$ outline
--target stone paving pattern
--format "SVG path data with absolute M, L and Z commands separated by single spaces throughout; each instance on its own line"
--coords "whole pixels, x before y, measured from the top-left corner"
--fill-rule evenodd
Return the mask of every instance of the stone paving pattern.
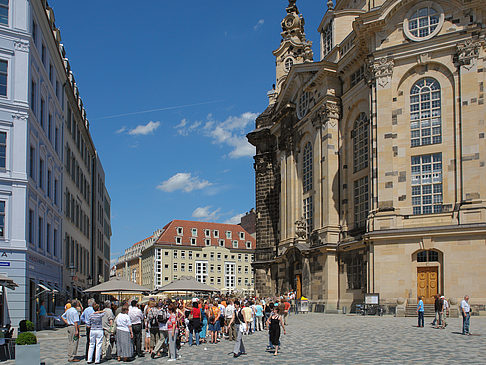
M 439 364 L 464 363 L 475 364 L 486 364 L 486 317 L 471 317 L 471 336 L 464 336 L 460 334 L 462 327 L 462 319 L 449 319 L 447 329 L 436 329 L 431 327 L 428 320 L 424 328 L 416 328 L 416 318 L 397 318 L 390 316 L 379 317 L 371 316 L 367 317 L 350 315 L 329 315 L 313 313 L 290 316 L 286 336 L 282 332 L 281 340 L 283 348 L 277 357 L 265 350 L 268 340 L 268 332 L 260 332 L 244 337 L 247 354 L 236 359 L 232 357 L 233 342 L 225 340 L 215 345 L 208 344 L 197 347 L 184 345 L 180 352 L 182 358 L 174 363 L 185 364 L 225 364 L 229 363 L 242 364 L 406 364 L 410 363 Z M 39 341 L 41 345 L 41 361 L 48 365 L 72 364 L 67 361 L 67 341 L 65 328 L 51 331 L 38 332 Z M 168 362 L 166 357 L 152 360 L 149 355 L 143 358 L 137 358 L 130 364 L 159 364 Z M 82 358 L 85 345 L 84 335 L 79 342 L 78 355 Z M 119 364 L 115 359 L 103 364 Z M 15 364 L 12 359 L 3 364 Z M 84 360 L 77 364 L 86 364 Z

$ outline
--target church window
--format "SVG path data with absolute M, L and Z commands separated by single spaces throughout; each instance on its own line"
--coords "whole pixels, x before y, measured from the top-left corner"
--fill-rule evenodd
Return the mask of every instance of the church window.
M 368 147 L 369 143 L 369 124 L 368 119 L 365 113 L 361 113 L 358 118 L 354 123 L 352 134 L 353 144 L 353 167 L 355 173 L 367 167 L 368 167 L 369 149 Z
M 429 250 L 425 250 L 417 253 L 417 262 L 438 262 L 439 260 L 439 255 L 437 251 Z
M 439 5 L 432 2 L 423 2 L 412 8 L 404 21 L 404 30 L 407 37 L 414 41 L 420 41 L 429 39 L 435 36 L 440 30 L 444 21 L 444 15 L 443 11 Z
M 411 90 L 410 101 L 411 135 L 411 147 L 433 144 L 441 143 L 441 90 L 439 82 L 432 78 L 423 78 L 413 85 Z
M 368 175 L 362 178 L 354 181 L 354 220 L 356 228 L 361 228 L 365 226 L 369 210 L 369 190 Z
M 285 71 L 288 72 L 289 72 L 294 63 L 294 60 L 290 57 L 285 60 Z
M 305 146 L 303 154 L 303 192 L 305 193 L 311 190 L 313 186 L 312 177 L 313 179 L 313 168 L 312 164 L 313 158 L 312 146 L 310 142 L 308 142 Z
M 412 185 L 412 198 L 413 214 L 425 214 L 438 213 L 442 212 L 443 193 L 442 178 L 442 153 L 433 154 L 418 156 L 412 156 L 411 161 Z
M 303 118 L 307 113 L 309 109 L 310 99 L 310 93 L 308 92 L 303 92 L 300 97 L 299 99 L 298 106 L 298 114 L 299 118 Z
M 346 263 L 346 268 L 348 285 L 348 289 L 361 289 L 364 284 L 364 274 L 363 276 L 364 268 L 364 261 L 362 255 L 356 255 L 348 256 L 345 261 Z
M 322 34 L 323 44 L 323 50 L 324 56 L 325 56 L 330 53 L 333 47 L 333 22 L 331 21 L 323 30 Z
M 309 236 L 313 229 L 313 198 L 314 197 L 310 196 L 303 200 L 303 204 L 304 208 L 303 210 L 304 214 L 304 218 L 306 225 L 307 235 L 308 233 Z

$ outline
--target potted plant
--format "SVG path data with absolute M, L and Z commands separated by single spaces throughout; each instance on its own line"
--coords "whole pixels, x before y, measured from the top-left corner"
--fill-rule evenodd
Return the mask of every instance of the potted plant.
M 40 363 L 40 344 L 37 343 L 37 339 L 34 333 L 30 332 L 23 332 L 18 335 L 16 340 L 15 355 L 15 363 L 19 365 L 31 365 Z

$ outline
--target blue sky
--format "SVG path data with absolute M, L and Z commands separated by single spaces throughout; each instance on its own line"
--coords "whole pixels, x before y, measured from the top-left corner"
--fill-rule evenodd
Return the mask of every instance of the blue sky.
M 282 0 L 239 1 L 217 0 L 210 1 L 122 0 L 86 0 L 82 1 L 48 0 L 54 10 L 58 27 L 87 112 L 91 133 L 105 169 L 107 186 L 112 200 L 112 257 L 117 257 L 130 245 L 147 237 L 173 219 L 181 219 L 239 223 L 240 216 L 255 206 L 254 188 L 253 149 L 246 141 L 245 135 L 253 129 L 255 117 L 268 106 L 266 93 L 275 81 L 275 60 L 271 52 L 279 46 L 282 21 L 288 1 Z M 319 38 L 317 28 L 325 11 L 325 1 L 299 0 L 297 4 L 306 21 L 307 38 L 314 42 L 314 59 L 318 59 Z

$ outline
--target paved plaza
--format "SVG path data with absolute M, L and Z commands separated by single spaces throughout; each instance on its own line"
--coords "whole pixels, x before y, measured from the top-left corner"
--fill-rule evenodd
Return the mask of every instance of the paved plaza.
M 431 328 L 428 317 L 425 328 L 416 328 L 416 318 L 396 318 L 391 316 L 377 317 L 372 316 L 366 317 L 350 315 L 329 315 L 310 313 L 290 316 L 286 336 L 282 335 L 281 339 L 283 348 L 277 358 L 265 350 L 268 340 L 268 332 L 259 332 L 244 338 L 247 354 L 233 360 L 232 355 L 233 342 L 224 340 L 216 345 L 207 345 L 189 347 L 185 344 L 180 351 L 182 358 L 175 363 L 182 364 L 224 364 L 228 363 L 243 364 L 405 364 L 410 363 L 439 364 L 465 363 L 476 364 L 486 364 L 486 317 L 471 317 L 471 336 L 460 335 L 462 322 L 461 318 L 449 319 L 447 328 L 442 330 Z M 45 331 L 38 333 L 41 349 L 41 360 L 47 364 L 67 364 L 67 349 L 66 328 L 53 331 Z M 159 364 L 167 362 L 167 358 L 152 359 L 148 356 L 134 360 L 131 364 Z M 85 341 L 84 335 L 80 341 L 78 352 L 79 357 L 83 356 Z M 103 364 L 119 364 L 115 359 Z M 8 361 L 4 364 L 14 364 L 14 361 Z

